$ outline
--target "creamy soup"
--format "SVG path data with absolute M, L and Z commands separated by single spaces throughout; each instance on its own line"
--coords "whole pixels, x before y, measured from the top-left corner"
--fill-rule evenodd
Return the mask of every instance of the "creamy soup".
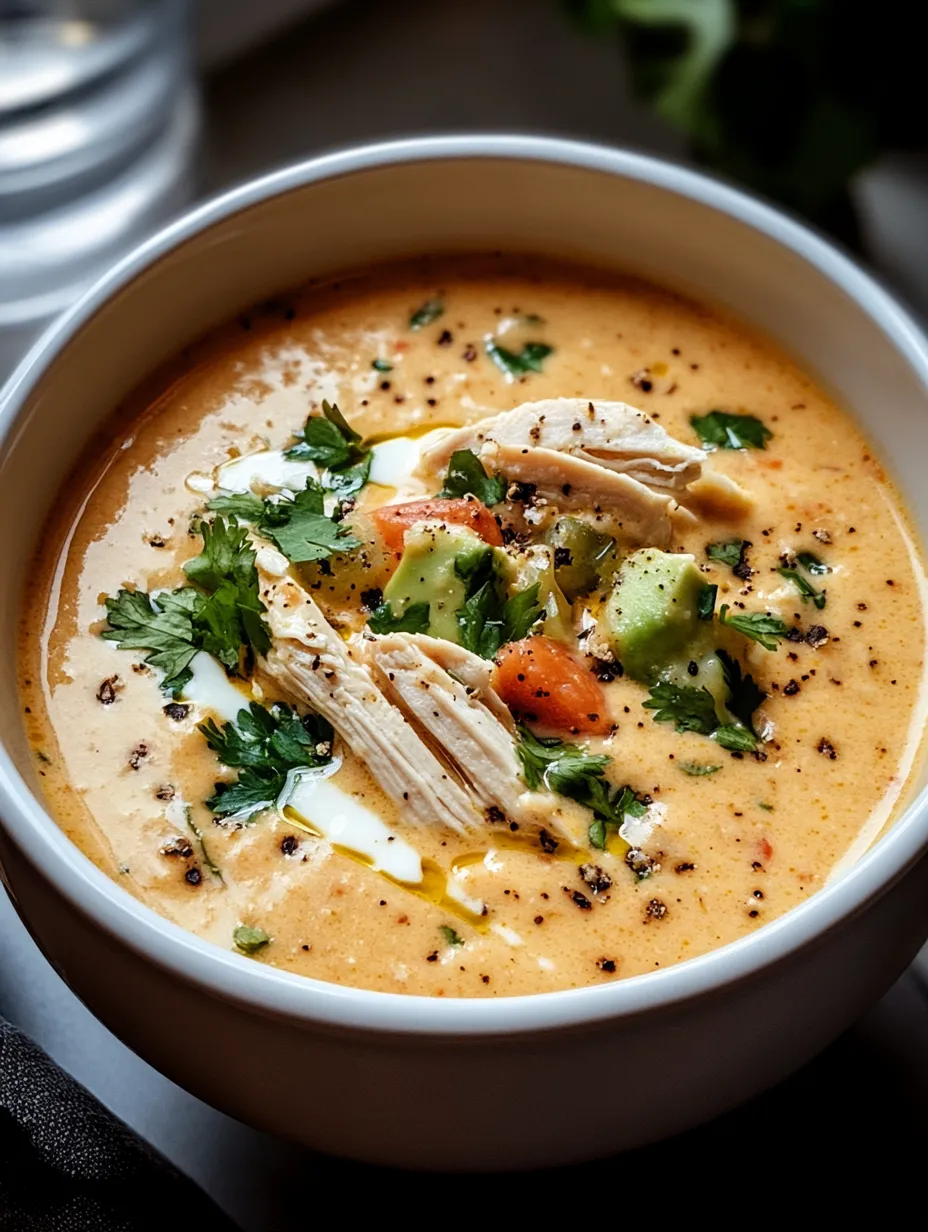
M 712 309 L 635 280 L 501 256 L 414 262 L 303 289 L 252 311 L 186 351 L 122 405 L 62 494 L 44 534 L 25 600 L 21 657 L 24 713 L 49 805 L 64 830 L 96 864 L 153 909 L 205 939 L 289 971 L 365 988 L 439 996 L 498 996 L 571 988 L 656 970 L 744 937 L 801 902 L 876 840 L 900 804 L 919 739 L 924 658 L 922 571 L 899 496 L 853 422 L 813 380 L 762 338 Z

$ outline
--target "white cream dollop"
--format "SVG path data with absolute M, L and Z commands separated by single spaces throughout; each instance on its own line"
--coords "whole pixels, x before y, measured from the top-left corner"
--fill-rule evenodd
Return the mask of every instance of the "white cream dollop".
M 211 712 L 227 722 L 233 722 L 241 710 L 247 707 L 251 698 L 251 693 L 246 683 L 242 681 L 243 687 L 238 687 L 229 679 L 223 666 L 217 659 L 203 651 L 199 651 L 190 662 L 192 677 L 181 691 L 181 699 Z

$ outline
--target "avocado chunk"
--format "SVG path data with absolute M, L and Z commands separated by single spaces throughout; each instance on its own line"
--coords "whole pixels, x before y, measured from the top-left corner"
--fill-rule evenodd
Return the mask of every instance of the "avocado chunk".
M 522 591 L 535 584 L 539 587 L 537 601 L 543 612 L 545 635 L 566 643 L 574 643 L 572 624 L 571 607 L 556 581 L 552 549 L 548 546 L 539 544 L 527 548 L 519 560 L 517 576 L 517 588 Z
M 434 525 L 426 524 L 413 526 L 407 533 L 402 559 L 383 591 L 384 601 L 389 602 L 395 615 L 400 616 L 414 603 L 429 603 L 429 619 L 428 634 L 459 644 L 460 637 L 456 614 L 463 606 L 476 578 L 492 567 L 493 549 L 468 528 L 451 524 Z
M 650 683 L 681 657 L 682 652 L 696 642 L 699 632 L 698 600 L 704 581 L 692 555 L 665 553 L 656 549 L 642 549 L 629 556 L 620 567 L 605 612 L 606 631 L 612 648 L 631 678 Z
M 579 596 L 588 594 L 601 584 L 613 557 L 614 540 L 580 519 L 562 515 L 546 533 L 546 541 L 553 549 L 555 578 L 560 589 L 571 603 Z

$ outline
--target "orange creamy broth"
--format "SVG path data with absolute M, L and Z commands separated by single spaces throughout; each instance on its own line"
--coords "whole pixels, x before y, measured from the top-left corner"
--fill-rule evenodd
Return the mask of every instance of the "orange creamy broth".
M 100 867 L 161 914 L 226 948 L 239 921 L 262 926 L 273 938 L 256 959 L 311 976 L 374 989 L 453 996 L 517 994 L 580 986 L 661 968 L 751 933 L 820 888 L 838 862 L 863 850 L 890 817 L 904 788 L 916 741 L 923 673 L 922 575 L 899 497 L 851 420 L 806 375 L 763 339 L 715 312 L 645 284 L 541 263 L 489 258 L 412 263 L 299 292 L 254 311 L 189 349 L 127 400 L 71 481 L 47 527 L 25 600 L 21 659 L 23 704 L 49 805 L 62 827 Z M 770 696 L 762 711 L 774 733 L 763 761 L 726 752 L 702 735 L 676 733 L 642 708 L 647 689 L 625 678 L 604 686 L 616 733 L 590 745 L 613 755 L 614 776 L 665 806 L 658 872 L 637 882 L 618 851 L 593 854 L 613 885 L 594 895 L 562 848 L 553 857 L 494 829 L 476 840 L 409 824 L 349 756 L 334 782 L 364 801 L 418 848 L 433 870 L 415 894 L 278 816 L 236 830 L 217 825 L 204 805 L 220 768 L 194 726 L 169 719 L 155 676 L 140 666 L 145 652 L 121 651 L 101 640 L 102 597 L 128 585 L 146 590 L 183 583 L 181 564 L 201 548 L 189 525 L 205 499 L 185 481 L 243 452 L 286 444 L 313 405 L 328 397 L 367 436 L 468 422 L 525 401 L 559 396 L 622 400 L 642 407 L 679 440 L 694 442 L 689 416 L 717 407 L 756 414 L 774 433 L 765 451 L 714 452 L 708 465 L 738 480 L 755 498 L 746 517 L 675 524 L 674 551 L 692 551 L 724 601 L 763 611 L 768 601 L 788 620 L 828 628 L 824 646 L 784 641 L 774 653 L 746 641 L 740 657 Z M 509 383 L 483 352 L 483 336 L 525 313 L 543 318 L 530 335 L 554 348 L 541 370 Z M 780 553 L 813 550 L 833 566 L 823 612 L 802 603 L 776 571 Z M 734 537 L 750 541 L 750 594 L 727 567 L 706 561 L 705 544 Z M 488 915 L 478 922 L 442 898 L 442 869 L 466 867 L 468 892 L 487 903 Z M 408 328 L 409 313 L 441 290 L 445 315 L 417 332 Z M 101 683 L 117 672 L 120 678 L 112 705 L 98 701 Z M 719 765 L 717 773 L 695 778 L 680 769 L 686 762 Z M 381 374 L 370 367 L 376 355 L 390 357 L 394 371 Z M 179 837 L 189 842 L 190 855 L 163 854 Z M 450 945 L 441 925 L 450 925 L 465 944 Z

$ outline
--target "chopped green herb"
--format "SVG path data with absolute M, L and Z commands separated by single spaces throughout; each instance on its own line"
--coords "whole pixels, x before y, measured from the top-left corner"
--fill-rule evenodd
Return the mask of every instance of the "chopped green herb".
M 500 474 L 491 476 L 487 473 L 480 459 L 471 450 L 463 449 L 452 453 L 442 489 L 437 495 L 441 498 L 460 498 L 471 494 L 488 507 L 496 505 L 504 499 L 508 485 L 506 477 Z
M 231 512 L 250 519 L 259 533 L 272 540 L 284 555 L 294 564 L 323 559 L 335 553 L 347 552 L 361 545 L 360 541 L 353 537 L 347 527 L 324 514 L 324 494 L 322 486 L 310 477 L 304 489 L 291 497 L 280 496 L 262 501 L 253 494 L 236 494 L 220 496 L 209 503 L 209 510 Z M 354 471 L 369 469 L 370 459 L 369 454 L 357 467 L 332 476 L 353 491 Z M 356 486 L 361 486 L 366 479 L 365 475 Z M 340 495 L 348 494 L 339 487 Z
M 814 554 L 807 551 L 798 553 L 797 557 L 798 563 L 811 574 L 816 575 L 824 575 L 832 572 L 831 567 L 824 563 Z
M 711 775 L 719 771 L 722 767 L 718 765 L 688 761 L 682 761 L 677 763 L 678 767 L 687 775 L 697 777 Z
M 493 576 L 475 590 L 455 614 L 463 647 L 487 659 L 493 659 L 502 645 L 525 638 L 535 624 L 543 615 L 543 610 L 538 603 L 539 583 L 534 584 L 504 601 L 500 600 L 498 580 Z
M 393 369 L 393 365 L 387 360 L 380 358 L 375 358 L 372 362 L 372 368 L 376 371 L 382 373 L 390 373 Z
M 398 616 L 394 615 L 390 601 L 379 604 L 368 620 L 368 627 L 374 634 L 385 634 L 394 632 L 423 633 L 427 632 L 429 626 L 430 606 L 428 602 L 419 602 L 408 605 L 402 614 Z
M 740 613 L 728 616 L 729 606 L 723 603 L 719 612 L 719 623 L 733 628 L 747 637 L 758 642 L 766 649 L 772 651 L 777 648 L 777 639 L 785 637 L 788 631 L 787 625 L 780 619 L 767 613 Z
M 200 850 L 202 861 L 207 868 L 219 881 L 224 882 L 222 873 L 209 854 L 202 832 L 194 820 L 192 810 L 188 805 L 184 810 L 185 821 L 187 825 L 197 842 Z
M 153 602 L 145 592 L 120 589 L 115 597 L 107 597 L 105 601 L 109 626 L 102 634 L 103 639 L 114 641 L 123 649 L 144 649 L 150 651 L 145 662 L 165 673 L 164 687 L 169 691 L 179 691 L 190 677 L 189 664 L 200 647 L 193 625 L 193 609 L 201 600 L 196 591 L 189 587 L 161 595 Z
M 710 737 L 724 748 L 731 751 L 754 751 L 757 746 L 757 739 L 748 729 L 732 725 L 719 725 Z
M 718 410 L 714 410 L 703 416 L 692 416 L 690 422 L 702 442 L 707 448 L 738 449 L 753 448 L 762 449 L 766 448 L 766 442 L 773 434 L 760 419 L 750 415 L 732 414 Z
M 812 601 L 817 610 L 822 610 L 826 606 L 827 598 L 825 591 L 819 591 L 797 570 L 785 567 L 780 567 L 777 572 L 783 577 L 793 583 L 800 595 L 803 603 Z
M 700 620 L 711 620 L 714 612 L 719 587 L 715 584 L 705 584 L 700 589 L 697 596 L 697 615 Z
M 553 352 L 553 348 L 546 344 L 534 342 L 526 343 L 521 352 L 517 353 L 502 347 L 492 336 L 485 339 L 485 350 L 492 362 L 504 373 L 511 376 L 520 376 L 532 372 L 542 372 L 542 361 Z
M 264 501 L 252 491 L 241 493 L 225 493 L 211 500 L 207 506 L 208 510 L 239 519 L 245 522 L 254 523 L 260 519 L 264 511 Z M 195 521 L 193 529 L 196 530 L 198 524 Z
M 731 714 L 745 726 L 752 734 L 756 735 L 753 722 L 754 713 L 767 696 L 750 674 L 744 674 L 740 663 L 722 649 L 717 649 L 716 654 L 722 666 L 723 674 L 728 690 L 727 708 Z
M 769 812 L 774 811 L 774 806 L 766 801 L 758 801 L 757 806 L 764 811 Z
M 287 450 L 285 456 L 293 460 L 309 460 L 324 468 L 323 486 L 345 497 L 360 489 L 368 481 L 370 466 L 370 450 L 363 448 L 361 436 L 352 428 L 336 405 L 322 401 L 322 416 L 312 415 L 308 418 L 296 444 Z
M 445 924 L 439 925 L 439 930 L 448 945 L 456 948 L 465 946 L 465 940 L 456 931 L 452 926 Z
M 603 775 L 612 758 L 606 755 L 589 754 L 582 746 L 572 745 L 555 737 L 538 737 L 523 725 L 519 725 L 520 742 L 516 750 L 522 766 L 523 779 L 532 791 L 542 787 L 572 799 L 594 812 L 594 819 L 589 828 L 589 838 L 592 846 L 601 849 L 605 847 L 608 827 L 619 828 L 626 815 L 638 817 L 645 813 L 645 806 L 630 787 L 613 788 Z
M 254 701 L 240 711 L 235 721 L 218 726 L 212 718 L 197 726 L 224 766 L 239 771 L 235 782 L 216 782 L 214 794 L 205 804 L 218 817 L 232 817 L 244 821 L 260 810 L 273 806 L 284 789 L 289 772 L 294 769 L 318 767 L 331 761 L 333 732 L 326 720 L 312 713 L 301 717 L 283 703 L 277 703 L 266 709 Z
M 241 924 L 235 928 L 233 935 L 234 944 L 244 954 L 253 955 L 265 947 L 271 939 L 268 933 L 261 927 Z
M 706 687 L 679 686 L 669 682 L 661 682 L 651 687 L 648 699 L 642 703 L 644 708 L 655 710 L 654 719 L 658 722 L 673 722 L 677 732 L 695 732 L 709 735 L 718 725 L 714 698 Z
M 748 541 L 737 539 L 713 543 L 706 545 L 706 555 L 710 559 L 726 565 L 734 571 L 743 563 L 746 550 L 750 545 Z
M 444 305 L 441 298 L 433 298 L 426 301 L 409 316 L 409 328 L 415 331 L 422 329 L 440 318 L 445 313 Z

